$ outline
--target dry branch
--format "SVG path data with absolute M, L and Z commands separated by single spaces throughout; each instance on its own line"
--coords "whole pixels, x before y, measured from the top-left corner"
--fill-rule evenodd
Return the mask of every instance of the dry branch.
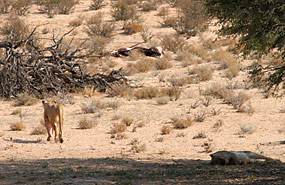
M 16 41 L 8 41 L 0 42 L 0 48 L 5 48 L 5 58 L 0 60 L 0 97 L 16 97 L 20 93 L 26 92 L 34 95 L 38 97 L 44 97 L 49 94 L 52 93 L 56 95 L 59 93 L 73 92 L 79 88 L 83 88 L 86 86 L 93 86 L 101 91 L 106 91 L 114 83 L 127 83 L 127 79 L 120 74 L 121 70 L 113 71 L 109 74 L 94 74 L 96 75 L 87 74 L 82 71 L 82 67 L 80 63 L 76 62 L 76 59 L 81 58 L 89 57 L 89 54 L 82 54 L 82 48 L 75 48 L 71 47 L 71 41 L 68 46 L 63 47 L 62 42 L 65 36 L 71 32 L 72 30 L 62 35 L 62 37 L 58 40 L 53 36 L 52 40 L 53 42 L 51 46 L 41 49 L 36 46 L 34 37 L 35 29 L 34 29 L 26 40 Z

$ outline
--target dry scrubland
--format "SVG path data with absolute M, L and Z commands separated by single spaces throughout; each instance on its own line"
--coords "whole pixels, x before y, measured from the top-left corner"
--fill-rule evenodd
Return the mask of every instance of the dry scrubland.
M 34 3 L 25 15 L 20 16 L 30 28 L 39 25 L 38 36 L 48 38 L 53 35 L 60 35 L 68 31 L 74 26 L 78 26 L 66 39 L 67 44 L 73 37 L 75 45 L 88 38 L 98 39 L 95 33 L 91 31 L 99 16 L 108 30 L 102 38 L 89 43 L 89 48 L 97 44 L 101 47 L 109 39 L 103 50 L 108 51 L 122 47 L 128 47 L 144 41 L 140 46 L 163 46 L 165 53 L 162 59 L 145 57 L 135 52 L 130 57 L 121 58 L 105 57 L 101 59 L 91 58 L 81 61 L 85 71 L 92 73 L 102 72 L 107 73 L 114 69 L 122 68 L 132 87 L 122 86 L 113 86 L 114 90 L 107 93 L 99 93 L 90 86 L 78 92 L 67 94 L 63 97 L 49 97 L 63 103 L 66 108 L 66 118 L 63 135 L 64 140 L 63 144 L 46 141 L 47 134 L 43 126 L 43 112 L 41 101 L 24 94 L 15 99 L 0 100 L 0 164 L 0 184 L 51 184 L 95 184 L 190 184 L 228 184 L 233 183 L 240 184 L 269 183 L 284 184 L 284 170 L 285 154 L 284 145 L 276 145 L 267 143 L 284 140 L 285 128 L 285 110 L 284 99 L 269 98 L 248 82 L 247 73 L 254 59 L 246 60 L 232 53 L 236 43 L 234 39 L 217 38 L 216 32 L 217 28 L 213 23 L 198 30 L 195 36 L 189 37 L 178 33 L 171 27 L 173 16 L 177 14 L 176 9 L 165 1 L 157 2 L 155 8 L 139 1 L 136 10 L 138 18 L 125 25 L 123 21 L 114 21 L 112 4 L 117 1 L 104 1 L 103 6 L 96 10 L 90 10 L 91 0 L 81 0 L 68 15 L 41 13 Z M 209 166 L 210 154 L 219 150 L 250 150 L 281 161 L 276 164 L 258 164 L 246 166 L 231 166 L 227 167 Z M 2 20 L 8 18 L 10 14 L 0 14 Z M 270 57 L 264 58 L 262 62 L 271 62 Z

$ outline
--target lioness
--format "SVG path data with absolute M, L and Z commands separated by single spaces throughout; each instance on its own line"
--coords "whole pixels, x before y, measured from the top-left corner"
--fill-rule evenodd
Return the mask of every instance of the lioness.
M 63 125 L 65 114 L 64 108 L 62 104 L 60 104 L 55 101 L 46 102 L 43 100 L 42 102 L 44 110 L 44 116 L 45 124 L 48 134 L 47 141 L 50 141 L 51 136 L 52 137 L 54 131 L 54 141 L 56 141 L 57 133 L 60 143 L 63 143 L 62 133 Z M 59 132 L 57 132 L 58 129 L 56 128 L 59 128 Z
M 219 151 L 209 155 L 212 157 L 210 165 L 211 164 L 216 165 L 232 165 L 230 164 L 236 165 L 247 164 L 256 162 L 257 159 L 272 160 L 271 158 L 258 154 L 254 152 L 248 151 Z

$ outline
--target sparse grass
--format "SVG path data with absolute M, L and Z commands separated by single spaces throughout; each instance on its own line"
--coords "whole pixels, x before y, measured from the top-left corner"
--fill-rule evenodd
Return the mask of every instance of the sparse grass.
M 107 44 L 111 41 L 110 38 L 108 38 L 101 36 L 92 36 L 90 40 L 88 41 L 90 42 L 87 42 L 86 46 L 89 51 L 89 53 L 96 55 L 103 55 L 105 52 L 105 48 Z
M 206 134 L 204 133 L 206 132 L 200 132 L 191 139 L 202 139 L 207 138 Z
M 165 135 L 170 134 L 173 130 L 173 128 L 171 126 L 167 125 L 163 125 L 161 128 L 161 135 Z
M 36 104 L 38 102 L 38 98 L 37 100 L 36 98 L 32 96 L 27 93 L 23 93 L 19 94 L 16 100 L 15 106 L 30 106 Z
M 55 14 L 69 14 L 74 11 L 75 5 L 79 3 L 79 1 L 77 0 L 40 0 L 36 2 L 38 3 L 36 4 L 40 5 L 39 10 L 47 14 L 49 18 L 53 18 Z
M 78 128 L 81 129 L 90 129 L 94 127 L 95 125 L 96 127 L 96 122 L 92 121 L 94 120 L 89 119 L 86 117 L 85 117 L 79 121 Z
M 83 113 L 86 114 L 90 113 L 94 113 L 100 109 L 102 109 L 106 107 L 104 103 L 102 101 L 98 100 L 93 100 L 89 103 L 83 103 L 81 107 Z
M 132 24 L 126 24 L 123 29 L 124 29 L 124 33 L 129 35 L 140 32 L 143 30 L 143 26 L 139 24 L 135 23 L 130 23 Z
M 69 14 L 74 11 L 75 7 L 75 4 L 76 6 L 79 2 L 79 0 L 57 0 L 57 5 L 58 13 L 61 14 L 67 14 L 65 15 Z
M 158 105 L 164 105 L 168 104 L 169 100 L 169 97 L 160 97 L 156 99 L 157 106 Z
M 250 115 L 252 115 L 255 111 L 255 110 L 252 106 L 250 101 L 246 104 L 244 104 L 239 107 L 237 111 L 237 112 L 246 113 Z
M 242 125 L 240 128 L 239 134 L 241 135 L 248 134 L 252 134 L 255 130 L 255 128 L 250 125 Z
M 201 100 L 201 104 L 205 106 L 206 107 L 210 106 L 211 102 L 212 104 L 213 98 L 209 96 L 204 96 L 204 97 L 199 100 Z
M 184 129 L 194 124 L 193 123 L 193 122 L 191 118 L 181 119 L 183 118 L 171 118 L 172 122 L 173 125 L 175 129 Z
M 184 46 L 186 43 L 183 37 L 179 35 L 175 34 L 177 35 L 169 35 L 162 37 L 161 42 L 161 46 L 166 50 L 167 50 L 171 51 L 175 53 L 180 50 L 182 50 Z
M 134 119 L 129 117 L 123 117 L 122 121 L 121 119 L 121 124 L 126 124 L 124 125 L 129 126 L 133 124 L 134 123 Z
M 111 128 L 110 133 L 111 134 L 115 134 L 124 132 L 127 128 L 126 124 L 124 123 L 119 123 L 121 124 L 115 123 L 114 122 Z
M 196 44 L 198 45 L 186 45 L 183 49 L 183 50 L 181 51 L 186 52 L 191 56 L 192 55 L 190 54 L 195 55 L 204 60 L 209 61 L 211 60 L 211 56 L 209 55 L 209 51 L 205 49 L 202 45 Z
M 18 123 L 14 123 L 10 125 L 11 132 L 12 131 L 22 131 L 27 127 L 21 122 L 16 122 Z
M 145 126 L 146 122 L 145 124 L 145 121 L 140 121 L 135 125 L 140 128 Z
M 172 86 L 176 86 L 181 87 L 185 85 L 193 84 L 195 81 L 194 77 L 190 76 L 186 76 L 188 77 L 175 78 L 171 78 L 167 80 L 171 83 Z
M 155 142 L 163 142 L 164 138 L 163 137 L 159 137 L 155 139 Z
M 133 94 L 137 99 L 150 99 L 158 97 L 160 94 L 160 92 L 158 88 L 156 87 L 144 87 L 140 89 L 135 91 Z
M 104 23 L 103 18 L 104 16 L 102 12 L 99 12 L 95 14 L 87 19 L 86 24 L 87 27 L 86 32 L 90 37 L 99 36 L 109 38 L 111 37 L 113 32 L 115 28 L 113 23 L 105 22 Z
M 83 24 L 83 21 L 81 19 L 77 18 L 74 19 L 69 22 L 69 26 L 74 27 L 75 27 L 79 26 Z
M 174 86 L 170 87 L 161 89 L 160 96 L 168 96 L 171 101 L 175 101 L 179 99 L 182 92 L 182 89 L 176 86 Z
M 135 153 L 138 153 L 146 151 L 146 145 L 144 144 L 136 143 L 132 145 L 131 150 L 132 151 Z
M 212 79 L 213 75 L 213 70 L 210 66 L 204 65 L 202 66 L 198 66 L 189 71 L 189 73 L 193 73 L 197 75 L 197 79 L 200 81 L 207 81 Z
M 43 135 L 47 133 L 47 131 L 45 127 L 41 124 L 42 125 L 40 125 L 36 127 L 32 130 L 31 135 Z
M 169 14 L 169 8 L 166 6 L 162 6 L 164 7 L 160 7 L 157 14 L 158 16 L 165 17 Z
M 115 101 L 110 101 L 106 103 L 105 102 L 106 107 L 112 108 L 113 110 L 117 110 L 119 108 L 120 104 L 119 102 Z

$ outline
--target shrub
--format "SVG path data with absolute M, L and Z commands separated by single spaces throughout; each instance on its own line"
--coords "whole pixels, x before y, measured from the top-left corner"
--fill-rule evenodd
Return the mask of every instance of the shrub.
M 138 99 L 151 99 L 159 96 L 160 91 L 159 90 L 157 87 L 146 87 L 142 88 L 134 92 L 133 95 Z
M 134 21 L 138 20 L 137 10 L 136 7 L 130 4 L 124 0 L 117 0 L 112 6 L 112 15 L 115 19 L 115 20 L 129 21 L 132 23 L 134 23 Z
M 84 95 L 88 97 L 91 97 L 97 95 L 101 94 L 97 91 L 96 90 L 94 87 L 95 86 L 90 86 L 92 87 L 84 87 Z
M 112 89 L 109 89 L 107 92 L 110 97 L 120 96 L 121 97 L 127 97 L 131 95 L 132 91 L 131 89 L 127 84 L 123 83 L 124 84 L 116 84 L 112 85 Z
M 172 63 L 165 58 L 160 58 L 162 59 L 155 60 L 154 64 L 154 68 L 158 70 L 163 70 L 168 69 L 172 67 Z
M 212 79 L 213 73 L 213 71 L 211 67 L 205 65 L 203 66 L 198 66 L 191 70 L 190 73 L 194 73 L 197 74 L 197 77 L 199 81 L 207 81 L 211 79 Z
M 172 51 L 172 52 L 176 53 L 177 51 L 182 50 L 182 49 L 186 43 L 183 37 L 180 36 L 176 34 L 177 35 L 172 36 L 170 35 L 162 37 L 161 42 L 161 46 L 166 50 Z
M 38 102 L 38 98 L 37 100 L 36 98 L 32 96 L 27 93 L 22 93 L 20 94 L 19 94 L 16 100 L 16 102 L 15 106 L 30 106 L 36 104 Z
M 168 16 L 163 18 L 163 22 L 159 24 L 163 25 L 161 26 L 164 27 L 174 27 L 177 23 L 178 19 L 177 21 L 177 17 L 171 17 L 173 16 L 169 17 Z
M 13 115 L 19 115 L 23 112 L 22 111 L 20 108 L 15 110 L 10 114 Z
M 167 80 L 171 83 L 172 86 L 177 86 L 181 87 L 185 85 L 192 84 L 196 81 L 195 80 L 194 77 L 190 76 L 186 76 L 188 77 L 175 78 L 171 78 Z
M 88 19 L 86 24 L 87 28 L 86 32 L 89 36 L 93 37 L 96 36 L 100 36 L 109 38 L 111 37 L 115 27 L 114 28 L 114 24 L 112 23 L 103 22 L 103 14 L 104 13 L 100 12 L 92 16 Z
M 42 125 L 40 125 L 36 127 L 32 130 L 31 135 L 42 135 L 47 133 L 47 132 L 46 128 Z
M 158 15 L 157 13 L 158 16 L 166 17 L 169 13 L 169 8 L 166 6 L 161 7 L 158 11 Z
M 198 29 L 202 27 L 203 27 L 203 25 L 209 18 L 206 13 L 205 6 L 204 8 L 203 2 L 202 2 L 198 0 L 177 0 L 176 4 L 178 8 L 178 19 L 177 23 L 174 27 L 174 28 L 178 33 L 183 34 L 187 34 L 188 36 L 192 36 L 196 34 L 197 30 Z
M 57 6 L 59 14 L 70 14 L 74 9 L 76 4 L 80 3 L 79 2 L 78 0 L 58 0 L 57 2 Z
M 127 128 L 126 124 L 124 123 L 117 124 L 119 123 L 113 123 L 113 126 L 110 131 L 110 134 L 115 134 L 124 132 Z
M 171 126 L 167 125 L 163 125 L 161 128 L 161 134 L 164 135 L 170 134 L 172 131 L 173 130 Z
M 178 118 L 171 118 L 172 122 L 173 125 L 175 129 L 184 129 L 194 124 L 193 123 L 193 122 L 191 118 L 184 119 Z
M 134 23 L 130 23 L 132 24 L 126 24 L 123 29 L 124 29 L 124 33 L 130 35 L 136 33 L 141 32 L 143 29 L 142 25 Z
M 83 21 L 81 19 L 77 18 L 75 19 L 74 19 L 69 22 L 69 26 L 75 27 L 79 26 L 83 24 Z
M 137 145 L 139 144 L 134 144 L 131 148 L 131 149 L 134 153 L 138 153 L 146 151 L 146 145 L 145 144 L 141 144 Z
M 32 4 L 32 1 L 30 0 L 15 0 L 15 1 L 12 5 L 13 10 L 15 10 L 18 15 L 23 16 L 21 15 L 26 15 L 28 11 Z
M 92 0 L 92 4 L 90 6 L 90 10 L 96 10 L 100 9 L 103 5 L 104 0 Z
M 18 122 L 10 125 L 11 131 L 21 131 L 25 129 L 26 128 L 24 124 L 22 122 Z
M 86 117 L 85 117 L 81 120 L 80 121 L 78 127 L 80 129 L 89 129 L 93 128 L 96 124 L 95 122 L 91 120 Z
M 18 41 L 26 39 L 29 35 L 30 34 L 28 26 L 24 23 L 24 21 L 17 16 L 16 16 L 12 14 L 7 18 L 7 23 L 0 29 L 0 33 L 5 36 L 7 40 L 16 41 Z

